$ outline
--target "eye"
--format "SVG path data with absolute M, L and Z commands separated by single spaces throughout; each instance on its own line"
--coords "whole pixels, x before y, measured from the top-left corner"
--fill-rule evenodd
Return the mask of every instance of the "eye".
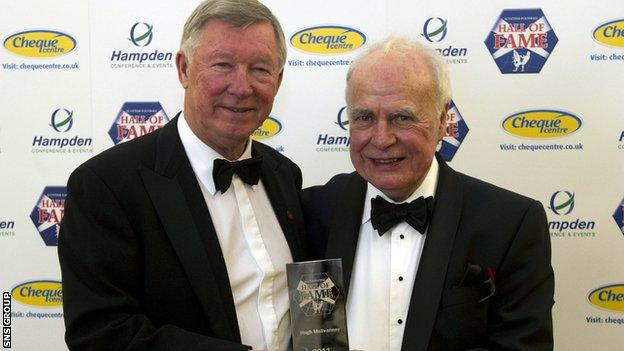
M 373 114 L 364 112 L 356 112 L 352 114 L 351 120 L 352 124 L 356 126 L 359 125 L 365 125 L 369 124 L 373 122 L 375 118 Z
M 224 61 L 214 62 L 213 67 L 217 69 L 217 70 L 221 70 L 223 71 L 231 69 L 233 66 L 233 64 L 229 62 Z
M 392 122 L 398 125 L 407 125 L 415 122 L 417 119 L 414 115 L 408 112 L 404 111 L 399 111 L 391 115 L 391 118 Z
M 252 66 L 252 71 L 256 74 L 265 76 L 266 75 L 271 75 L 272 73 L 272 71 L 268 68 L 264 66 L 254 66 L 253 68 Z

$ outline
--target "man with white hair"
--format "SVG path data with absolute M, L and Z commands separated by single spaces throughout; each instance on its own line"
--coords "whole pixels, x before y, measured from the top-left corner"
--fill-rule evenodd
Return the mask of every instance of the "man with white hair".
M 550 244 L 545 212 L 539 202 L 454 171 L 436 153 L 436 148 L 446 131 L 447 108 L 451 98 L 449 78 L 444 64 L 436 53 L 416 42 L 397 38 L 390 38 L 370 48 L 351 65 L 347 77 L 346 98 L 351 141 L 350 156 L 356 172 L 334 176 L 326 185 L 304 189 L 304 213 L 310 250 L 315 258 L 342 258 L 347 299 L 347 324 L 351 349 L 366 350 L 551 350 L 553 346 L 551 311 L 553 303 L 554 278 L 550 260 Z
M 145 136 L 109 149 L 78 167 L 70 176 L 64 217 L 59 238 L 59 255 L 63 278 L 66 342 L 71 350 L 261 350 L 282 351 L 289 347 L 291 338 L 285 264 L 305 258 L 302 215 L 298 195 L 302 182 L 301 172 L 293 162 L 266 145 L 250 140 L 250 136 L 268 116 L 281 81 L 286 54 L 284 35 L 279 23 L 269 9 L 255 0 L 208 0 L 200 4 L 187 20 L 176 60 L 179 80 L 185 91 L 183 111 L 163 128 Z

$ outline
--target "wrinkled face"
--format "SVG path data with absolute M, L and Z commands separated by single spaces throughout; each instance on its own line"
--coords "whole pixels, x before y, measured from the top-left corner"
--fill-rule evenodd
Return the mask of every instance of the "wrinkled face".
M 355 168 L 362 177 L 395 201 L 403 201 L 413 193 L 421 184 L 432 162 L 438 141 L 444 136 L 445 130 L 446 110 L 437 115 L 432 77 L 422 60 L 409 59 L 404 56 L 384 56 L 380 53 L 361 63 L 352 74 L 347 95 L 347 102 L 350 121 L 350 157 Z
M 224 21 L 215 19 L 208 21 L 203 27 L 191 61 L 180 51 L 176 57 L 179 80 L 185 89 L 184 114 L 191 129 L 202 141 L 227 158 L 234 159 L 241 155 L 249 137 L 263 122 L 269 114 L 282 77 L 282 71 L 279 66 L 277 45 L 272 27 L 269 23 L 262 22 L 253 24 L 245 28 L 237 28 Z

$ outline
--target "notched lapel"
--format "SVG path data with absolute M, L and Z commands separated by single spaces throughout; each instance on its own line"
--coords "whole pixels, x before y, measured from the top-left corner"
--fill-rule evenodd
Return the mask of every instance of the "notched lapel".
M 143 181 L 168 237 L 183 266 L 192 287 L 215 334 L 226 336 L 231 340 L 241 341 L 237 326 L 232 328 L 230 317 L 226 311 L 225 304 L 212 302 L 210 297 L 216 297 L 223 296 L 217 288 L 225 283 L 217 280 L 216 275 L 207 273 L 212 267 L 207 256 L 199 233 L 196 228 L 184 194 L 177 180 L 162 176 L 146 168 L 140 170 Z M 230 282 L 225 282 L 228 287 Z
M 432 220 L 426 239 L 414 284 L 403 340 L 402 349 L 406 351 L 426 350 L 428 345 L 436 318 L 455 236 L 459 223 L 463 201 L 462 194 L 455 172 L 446 165 L 444 161 L 438 160 L 440 164 L 440 170 Z
M 157 140 L 157 149 L 154 170 L 144 168 L 140 170 L 145 186 L 170 241 L 184 268 L 192 288 L 195 293 L 212 330 L 215 334 L 227 339 L 240 342 L 240 337 L 234 304 L 226 268 L 214 226 L 196 178 L 185 152 L 177 131 L 178 115 L 161 130 Z

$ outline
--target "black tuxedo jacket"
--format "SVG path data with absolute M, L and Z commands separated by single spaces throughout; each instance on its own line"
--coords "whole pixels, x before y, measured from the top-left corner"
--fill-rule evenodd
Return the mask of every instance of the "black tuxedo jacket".
M 544 209 L 538 202 L 454 171 L 439 158 L 440 169 L 433 214 L 416 276 L 404 333 L 402 347 L 403 351 L 488 349 L 493 350 L 553 350 L 551 311 L 553 300 L 554 278 L 550 260 L 550 241 Z M 343 258 L 345 289 L 348 289 L 355 255 L 367 184 L 357 173 L 337 175 L 325 185 L 305 189 L 303 193 L 303 206 L 310 251 L 314 258 Z M 492 296 L 486 272 L 488 267 L 493 270 L 495 278 L 495 292 Z M 369 323 L 376 323 L 373 316 Z
M 161 129 L 145 136 L 109 149 L 78 167 L 69 178 L 64 217 L 61 226 L 58 248 L 63 280 L 66 341 L 71 349 L 87 350 L 248 350 L 246 346 L 240 344 L 240 335 L 226 267 L 213 224 L 198 183 L 179 137 L 176 118 Z M 304 226 L 298 195 L 302 182 L 300 170 L 294 163 L 268 146 L 253 141 L 251 154 L 263 156 L 261 178 L 295 261 L 305 259 Z

